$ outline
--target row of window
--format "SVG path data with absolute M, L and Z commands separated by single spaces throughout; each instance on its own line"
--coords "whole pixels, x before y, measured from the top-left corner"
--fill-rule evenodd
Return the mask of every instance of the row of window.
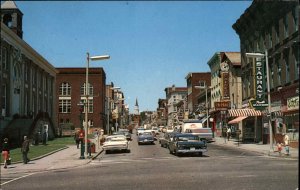
M 70 119 L 69 118 L 61 119 L 63 118 L 59 119 L 59 124 L 63 124 L 70 123 Z M 89 126 L 92 127 L 93 127 L 94 123 L 94 121 L 92 120 L 88 120 Z M 84 120 L 83 121 L 84 123 Z
M 71 96 L 71 85 L 69 83 L 65 82 L 63 84 L 62 82 L 59 88 L 59 95 L 62 96 Z M 83 85 L 81 85 L 80 90 L 80 95 L 86 95 L 86 83 L 83 83 Z M 94 92 L 93 87 L 89 82 L 88 87 L 88 95 L 93 95 Z
M 71 113 L 71 99 L 59 99 L 59 113 Z M 93 99 L 89 99 L 88 102 L 88 113 L 93 113 Z M 85 109 L 82 109 L 83 113 L 85 113 Z M 83 100 L 84 105 L 86 102 L 86 100 Z M 77 105 L 76 109 L 79 109 Z

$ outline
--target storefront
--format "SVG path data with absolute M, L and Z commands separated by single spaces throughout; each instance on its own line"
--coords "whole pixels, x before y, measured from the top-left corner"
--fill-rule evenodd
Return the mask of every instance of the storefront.
M 287 99 L 287 105 L 286 110 L 283 111 L 285 127 L 286 127 L 286 132 L 289 137 L 291 142 L 291 146 L 297 146 L 299 141 L 299 96 L 295 96 L 297 97 L 292 97 Z
M 262 124 L 262 114 L 260 111 L 248 108 L 244 108 L 246 109 L 232 109 L 228 110 L 228 116 L 229 120 L 228 124 L 231 124 L 235 130 L 240 130 L 242 135 L 238 136 L 242 139 L 243 142 L 257 142 L 262 141 L 262 135 L 263 131 Z

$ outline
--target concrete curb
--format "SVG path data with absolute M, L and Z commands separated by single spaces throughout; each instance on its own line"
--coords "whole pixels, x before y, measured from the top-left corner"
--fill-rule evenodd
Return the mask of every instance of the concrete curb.
M 41 156 L 30 159 L 30 161 L 33 161 L 41 159 L 55 153 L 65 149 L 70 148 L 66 146 L 66 147 L 61 148 L 53 151 L 46 154 L 42 155 Z M 23 163 L 23 161 L 19 161 L 15 162 L 12 162 L 11 165 L 14 164 Z M 2 162 L 1 165 L 4 165 Z
M 283 155 L 285 154 L 280 155 L 276 152 L 262 151 L 255 150 L 241 147 L 236 145 L 237 146 L 234 146 L 226 144 L 216 143 L 212 143 L 215 145 L 220 146 L 224 146 L 229 147 L 235 149 L 240 149 L 245 151 L 254 152 L 258 154 L 272 157 L 278 157 L 288 159 L 294 159 L 298 160 L 298 157 L 289 155 Z

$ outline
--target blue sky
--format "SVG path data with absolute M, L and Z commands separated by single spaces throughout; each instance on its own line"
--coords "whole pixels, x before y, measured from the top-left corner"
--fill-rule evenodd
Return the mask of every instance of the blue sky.
M 136 97 L 138 99 L 140 111 L 154 111 L 158 107 L 158 98 L 165 98 L 164 88 L 174 85 L 180 87 L 186 87 L 185 77 L 190 72 L 210 72 L 207 61 L 218 51 L 239 51 L 239 37 L 231 27 L 250 5 L 251 1 L 128 1 L 54 1 L 17 1 L 16 4 L 23 13 L 23 39 L 55 67 L 86 67 L 86 53 L 89 52 L 91 56 L 107 54 L 111 56 L 110 60 L 91 62 L 90 67 L 103 67 L 107 77 L 107 84 L 111 82 L 121 88 L 125 96 L 125 103 L 129 104 L 131 113 L 133 111 Z

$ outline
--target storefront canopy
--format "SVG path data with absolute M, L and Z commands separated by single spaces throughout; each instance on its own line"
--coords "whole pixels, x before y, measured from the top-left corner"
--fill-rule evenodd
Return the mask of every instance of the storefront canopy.
M 248 117 L 249 116 L 241 116 L 239 117 L 238 117 L 228 122 L 228 124 L 233 124 L 238 123 L 244 119 Z
M 262 115 L 261 111 L 256 110 L 252 109 L 230 109 L 229 111 L 228 109 L 229 116 L 232 117 L 248 116 L 260 116 Z

